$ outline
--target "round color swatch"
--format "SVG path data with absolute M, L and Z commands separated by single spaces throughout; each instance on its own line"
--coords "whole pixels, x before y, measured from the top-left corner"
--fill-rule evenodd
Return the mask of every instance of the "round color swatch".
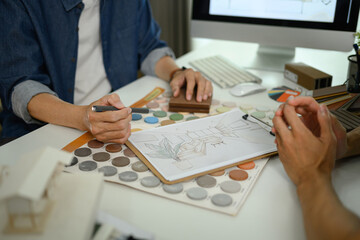
M 133 163 L 131 167 L 134 171 L 139 172 L 143 172 L 148 171 L 148 167 L 143 163 L 140 161 L 136 161 L 138 162 Z
M 215 109 L 217 110 L 216 111 L 220 113 L 224 113 L 230 111 L 231 109 L 232 108 L 224 107 L 219 107 Z
M 210 104 L 215 105 L 219 105 L 220 103 L 220 101 L 216 99 L 212 99 L 212 103 Z
M 164 120 L 162 121 L 161 121 L 160 125 L 162 126 L 171 125 L 169 124 L 173 124 L 176 122 L 172 120 Z
M 236 193 L 240 191 L 241 190 L 241 186 L 238 182 L 232 181 L 226 181 L 220 184 L 220 188 L 225 192 L 230 193 Z
M 178 121 L 183 119 L 185 117 L 183 115 L 178 113 L 173 113 L 175 114 L 171 114 L 169 118 L 174 121 Z
M 64 166 L 67 167 L 68 167 L 76 165 L 78 163 L 78 159 L 75 157 L 73 157 L 70 163 L 70 164 Z
M 120 156 L 121 157 L 117 157 L 112 160 L 112 164 L 117 167 L 122 167 L 126 166 L 130 163 L 130 159 L 128 157 Z
M 169 111 L 169 106 L 167 105 L 165 105 L 161 107 L 161 110 L 167 112 Z
M 214 187 L 215 186 L 217 182 L 215 178 L 211 176 L 207 175 L 199 177 L 196 180 L 197 184 L 201 187 L 208 188 Z
M 257 111 L 264 112 L 270 111 L 270 108 L 269 107 L 261 106 L 257 106 L 256 109 Z
M 169 98 L 173 96 L 173 93 L 171 92 L 164 92 L 163 95 L 164 97 Z
M 211 198 L 211 202 L 215 205 L 221 207 L 225 207 L 231 205 L 233 201 L 231 196 L 230 196 L 226 194 L 216 194 Z
M 270 113 L 268 116 L 268 117 L 271 121 L 274 117 L 275 116 L 274 113 Z
M 133 121 L 137 121 L 142 119 L 142 115 L 141 114 L 133 113 L 132 115 L 132 119 Z
M 115 144 L 110 144 L 105 147 L 107 148 L 105 148 L 107 152 L 113 153 L 120 152 L 122 149 L 122 145 L 117 143 L 113 143 Z
M 186 193 L 186 194 L 190 199 L 197 200 L 202 200 L 206 198 L 207 196 L 207 191 L 205 189 L 197 187 L 193 187 L 193 188 L 188 189 Z
M 83 161 L 85 162 L 81 162 L 79 165 L 79 169 L 82 171 L 92 171 L 96 169 L 97 167 L 97 163 L 93 161 Z
M 250 170 L 254 168 L 255 166 L 255 162 L 253 161 L 250 162 L 242 164 L 240 164 L 239 163 L 238 168 L 245 170 Z
M 123 172 L 119 174 L 119 178 L 121 181 L 128 182 L 132 182 L 137 180 L 138 178 L 138 174 L 134 172 L 130 171 L 127 171 Z
M 229 177 L 234 180 L 238 181 L 242 181 L 247 179 L 248 177 L 248 173 L 242 170 L 233 170 L 229 172 Z
M 124 150 L 124 155 L 128 157 L 135 157 L 136 156 L 135 153 L 130 149 L 128 148 Z
M 103 173 L 104 176 L 115 176 L 113 175 L 117 174 L 117 169 L 115 167 L 111 166 L 104 166 L 100 168 L 99 167 L 98 171 Z
M 240 107 L 240 109 L 244 111 L 248 111 L 253 109 L 253 106 L 249 104 L 241 104 Z
M 223 170 L 209 174 L 212 176 L 221 176 L 225 174 L 225 170 Z
M 93 160 L 100 162 L 102 162 L 106 161 L 110 159 L 110 154 L 105 152 L 99 152 L 94 154 L 93 155 Z
M 88 156 L 92 153 L 91 149 L 84 147 L 83 148 L 79 148 L 75 150 L 74 154 L 79 157 L 84 157 Z
M 163 186 L 163 190 L 168 193 L 172 194 L 176 194 L 179 193 L 183 191 L 183 187 L 182 183 L 178 183 L 170 185 L 164 184 Z
M 146 176 L 148 177 L 144 177 L 141 181 L 141 183 L 143 186 L 151 188 L 156 187 L 159 185 L 160 185 L 160 181 L 157 177 L 153 176 Z
M 236 103 L 234 102 L 229 101 L 227 102 L 223 102 L 222 106 L 223 105 L 225 107 L 232 108 L 236 107 Z
M 191 121 L 192 120 L 199 119 L 199 117 L 197 116 L 191 116 L 187 118 L 186 117 L 186 121 Z
M 95 139 L 91 140 L 90 140 L 87 145 L 89 146 L 87 147 L 94 148 L 100 148 L 104 146 L 104 143 L 99 141 Z
M 159 119 L 158 121 L 158 118 L 150 116 L 149 116 L 145 118 L 144 121 L 149 124 L 154 124 L 158 123 Z
M 159 97 L 155 99 L 155 102 L 159 103 L 163 103 L 167 102 L 168 98 L 164 97 Z
M 256 117 L 254 118 L 262 119 L 266 117 L 266 114 L 263 112 L 254 112 L 250 114 L 252 115 L 250 116 Z
M 209 116 L 208 115 L 207 113 L 194 113 L 194 116 L 196 116 L 200 118 L 205 117 Z
M 159 107 L 159 103 L 153 101 L 151 102 L 150 102 L 146 104 L 147 108 L 154 109 L 154 108 L 158 108 Z
M 161 117 L 166 117 L 167 115 L 168 114 L 164 111 L 155 111 L 153 114 L 154 117 L 163 118 Z

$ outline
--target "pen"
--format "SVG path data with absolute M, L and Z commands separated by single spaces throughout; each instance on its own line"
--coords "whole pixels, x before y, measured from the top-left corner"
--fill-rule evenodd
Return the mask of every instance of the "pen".
M 96 112 L 113 111 L 122 110 L 112 106 L 100 106 L 94 105 L 96 106 L 92 106 L 92 111 Z M 154 111 L 147 108 L 131 108 L 133 113 L 149 113 Z
M 259 122 L 257 123 L 261 126 L 261 124 L 259 124 L 260 122 L 261 123 L 266 126 L 270 128 L 271 129 L 273 127 L 271 126 L 267 123 L 255 117 L 248 114 L 246 114 L 241 117 L 245 120 L 250 120 L 247 118 L 251 117 Z M 270 130 L 271 131 L 269 131 L 270 135 L 275 136 L 275 134 Z M 265 130 L 269 130 L 268 129 L 266 129 L 262 126 Z

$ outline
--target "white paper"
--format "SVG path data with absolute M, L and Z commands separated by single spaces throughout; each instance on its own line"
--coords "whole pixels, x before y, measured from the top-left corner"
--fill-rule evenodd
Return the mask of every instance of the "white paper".
M 269 132 L 265 130 L 258 124 L 242 118 L 244 114 L 238 109 L 218 115 L 147 130 L 136 132 L 132 134 L 129 140 L 148 160 L 166 180 L 172 181 L 190 176 L 199 173 L 225 166 L 264 154 L 276 151 L 276 147 L 274 143 L 274 138 Z

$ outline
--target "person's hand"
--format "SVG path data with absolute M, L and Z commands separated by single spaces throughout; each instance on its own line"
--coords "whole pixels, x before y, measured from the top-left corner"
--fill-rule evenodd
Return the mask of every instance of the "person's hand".
M 317 113 L 320 109 L 320 105 L 311 97 L 302 97 L 300 96 L 295 98 L 290 98 L 287 102 L 288 105 L 294 106 L 297 113 L 301 115 L 300 118 L 305 125 L 315 136 L 320 137 L 320 128 L 319 123 L 317 119 Z M 331 122 L 332 124 L 332 128 L 335 134 L 337 140 L 336 155 L 337 159 L 341 158 L 345 153 L 347 149 L 347 143 L 346 130 L 334 116 L 330 113 Z M 283 116 L 283 109 L 286 104 L 282 104 L 276 112 L 275 115 L 278 116 Z M 276 130 L 273 127 L 274 134 Z
M 170 83 L 174 96 L 175 98 L 179 95 L 181 87 L 185 85 L 186 83 L 186 98 L 187 100 L 191 100 L 194 90 L 195 86 L 197 86 L 196 99 L 196 101 L 201 102 L 208 99 L 212 94 L 213 90 L 212 83 L 204 77 L 202 76 L 200 72 L 197 72 L 192 69 L 188 69 L 184 70 L 180 70 L 175 73 Z
M 118 95 L 116 94 L 110 94 L 112 95 L 107 95 L 96 101 L 91 104 L 87 107 L 86 114 L 84 121 L 88 129 L 96 139 L 102 142 L 125 143 L 129 137 L 131 133 L 131 129 L 130 122 L 132 117 L 131 114 L 131 108 L 125 108 Z M 96 112 L 92 111 L 92 105 L 113 106 L 121 110 L 116 111 Z
M 332 129 L 332 121 L 331 116 L 326 106 L 320 105 L 316 114 L 318 126 L 318 132 L 316 136 L 304 123 L 298 116 L 295 107 L 289 104 L 285 104 L 282 108 L 282 116 L 278 114 L 274 116 L 273 121 L 276 134 L 277 146 L 280 159 L 284 166 L 285 170 L 291 179 L 295 184 L 297 186 L 307 181 L 312 181 L 320 176 L 331 177 L 331 171 L 333 168 L 336 155 L 336 145 L 337 143 L 335 135 Z

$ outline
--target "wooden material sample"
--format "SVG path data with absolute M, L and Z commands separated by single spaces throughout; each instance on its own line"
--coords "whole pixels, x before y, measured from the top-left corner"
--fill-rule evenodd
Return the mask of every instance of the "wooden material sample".
M 196 92 L 195 90 L 191 100 L 190 101 L 186 100 L 185 93 L 186 95 L 186 89 L 182 88 L 178 97 L 172 97 L 169 102 L 169 111 L 174 112 L 188 112 L 205 113 L 209 113 L 212 99 L 210 96 L 207 100 L 203 100 L 202 102 L 197 102 L 196 99 Z

